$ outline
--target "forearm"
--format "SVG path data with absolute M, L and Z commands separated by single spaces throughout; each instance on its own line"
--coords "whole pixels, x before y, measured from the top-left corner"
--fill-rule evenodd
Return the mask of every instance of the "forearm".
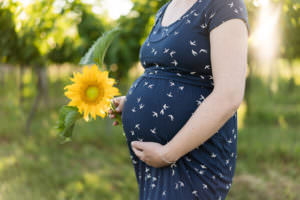
M 205 98 L 189 119 L 176 135 L 165 145 L 166 151 L 165 157 L 171 160 L 176 160 L 192 150 L 202 144 L 216 133 L 235 112 L 237 109 L 239 104 L 229 98 L 227 98 L 217 93 L 213 92 Z

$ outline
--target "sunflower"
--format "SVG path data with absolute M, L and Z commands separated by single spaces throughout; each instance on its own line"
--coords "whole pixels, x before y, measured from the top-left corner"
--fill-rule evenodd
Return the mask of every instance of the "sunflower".
M 71 79 L 74 83 L 65 87 L 66 90 L 65 95 L 71 100 L 68 105 L 77 107 L 81 115 L 83 113 L 84 120 L 89 121 L 89 113 L 95 120 L 97 115 L 103 118 L 105 117 L 111 105 L 111 99 L 115 96 L 120 94 L 119 89 L 113 86 L 116 81 L 112 78 L 108 78 L 108 71 L 100 71 L 96 64 L 90 67 L 86 66 L 83 69 L 83 73 L 73 73 L 73 77 Z

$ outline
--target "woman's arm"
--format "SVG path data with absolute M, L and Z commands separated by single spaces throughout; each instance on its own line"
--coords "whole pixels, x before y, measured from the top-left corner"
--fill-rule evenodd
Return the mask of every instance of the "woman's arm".
M 168 143 L 164 145 L 164 149 L 162 154 L 166 160 L 174 161 L 189 152 L 203 143 L 215 134 L 235 112 L 237 110 L 243 99 L 245 86 L 247 63 L 247 56 L 248 40 L 247 29 L 244 23 L 238 19 L 232 19 L 225 22 L 221 25 L 217 27 L 210 32 L 211 60 L 213 77 L 214 81 L 214 90 L 205 99 L 186 123 L 174 137 Z
M 239 19 L 230 19 L 213 29 L 210 33 L 211 59 L 213 78 L 214 76 L 214 89 L 199 106 L 194 113 L 180 130 L 167 144 L 163 145 L 159 143 L 152 142 L 132 141 L 131 145 L 134 152 L 142 161 L 154 167 L 160 167 L 168 165 L 170 161 L 174 162 L 187 153 L 199 146 L 207 140 L 222 127 L 229 118 L 235 113 L 242 101 L 244 93 L 246 75 L 248 39 L 247 29 L 243 21 Z

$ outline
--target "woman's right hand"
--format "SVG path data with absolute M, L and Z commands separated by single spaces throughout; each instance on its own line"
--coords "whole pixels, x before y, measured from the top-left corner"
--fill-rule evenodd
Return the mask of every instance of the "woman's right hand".
M 109 118 L 114 119 L 116 116 L 116 114 L 120 114 L 121 116 L 123 108 L 125 99 L 126 99 L 126 96 L 119 96 L 117 97 L 116 97 L 111 100 L 115 107 L 116 107 L 115 112 L 111 109 L 108 111 L 109 115 Z M 113 124 L 115 126 L 119 124 L 118 121 L 114 121 Z

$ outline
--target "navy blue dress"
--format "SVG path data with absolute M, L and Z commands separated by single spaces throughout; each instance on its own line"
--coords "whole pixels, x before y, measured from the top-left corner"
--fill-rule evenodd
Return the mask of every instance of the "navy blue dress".
M 224 200 L 231 186 L 235 170 L 237 154 L 237 112 L 208 140 L 182 157 L 175 163 L 165 167 L 155 168 L 146 164 L 137 157 L 130 146 L 130 141 L 150 141 L 165 144 L 173 138 L 188 120 L 196 109 L 211 92 L 214 86 L 210 56 L 210 47 L 209 32 L 213 29 L 229 19 L 238 18 L 244 21 L 249 32 L 249 27 L 246 7 L 243 0 L 198 0 L 185 13 L 180 19 L 168 26 L 161 26 L 162 17 L 166 8 L 171 1 L 169 1 L 160 8 L 155 17 L 155 23 L 150 33 L 141 47 L 139 55 L 144 71 L 142 75 L 138 77 L 127 92 L 122 114 L 123 127 L 139 187 L 139 200 Z

